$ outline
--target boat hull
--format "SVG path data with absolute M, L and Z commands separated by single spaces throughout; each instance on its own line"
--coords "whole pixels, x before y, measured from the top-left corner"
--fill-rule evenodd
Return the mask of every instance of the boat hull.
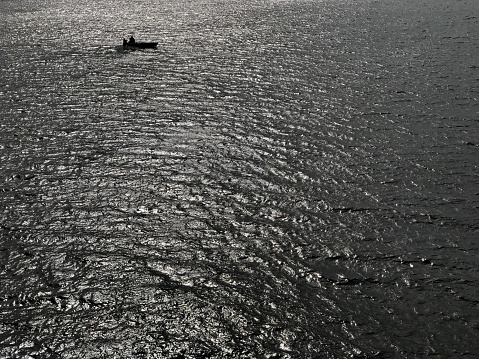
M 158 44 L 157 42 L 137 42 L 135 43 L 128 43 L 123 45 L 123 48 L 126 49 L 139 49 L 156 48 Z

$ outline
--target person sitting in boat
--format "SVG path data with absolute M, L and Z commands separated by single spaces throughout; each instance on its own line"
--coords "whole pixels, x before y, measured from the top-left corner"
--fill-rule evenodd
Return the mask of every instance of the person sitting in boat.
M 131 44 L 135 44 L 135 40 L 133 36 L 130 36 L 129 41 L 128 43 Z
M 123 46 L 126 46 L 128 43 L 126 39 L 124 37 L 123 42 Z

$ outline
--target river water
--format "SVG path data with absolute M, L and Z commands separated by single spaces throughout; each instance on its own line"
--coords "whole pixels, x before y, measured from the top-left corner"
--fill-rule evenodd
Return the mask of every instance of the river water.
M 55 1 L 4 0 L 0 9 L 0 283 L 0 358 L 477 358 L 479 354 L 479 9 L 476 0 L 303 0 L 141 0 L 133 3 L 122 0 Z M 132 33 L 138 41 L 159 41 L 157 50 L 123 51 L 120 41 Z

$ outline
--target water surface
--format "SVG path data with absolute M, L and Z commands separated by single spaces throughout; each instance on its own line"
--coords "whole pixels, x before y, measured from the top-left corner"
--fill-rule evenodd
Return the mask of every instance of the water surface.
M 360 358 L 475 357 L 479 355 L 478 284 L 478 50 L 479 11 L 474 1 L 307 1 L 142 1 L 135 3 L 101 0 L 79 4 L 70 0 L 37 2 L 12 0 L 2 3 L 0 111 L 0 353 L 2 357 L 261 358 Z M 138 41 L 160 41 L 158 50 L 124 52 L 120 40 L 133 33 Z

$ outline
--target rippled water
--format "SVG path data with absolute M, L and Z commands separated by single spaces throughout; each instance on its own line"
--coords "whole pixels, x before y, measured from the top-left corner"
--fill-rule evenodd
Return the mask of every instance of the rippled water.
M 475 357 L 479 355 L 478 187 L 479 143 L 479 9 L 475 0 L 337 1 L 162 1 L 31 1 L 3 0 L 1 15 L 0 98 L 0 356 L 8 358 L 201 358 L 332 358 Z M 133 32 L 139 41 L 160 41 L 158 50 L 123 52 L 120 40 Z

